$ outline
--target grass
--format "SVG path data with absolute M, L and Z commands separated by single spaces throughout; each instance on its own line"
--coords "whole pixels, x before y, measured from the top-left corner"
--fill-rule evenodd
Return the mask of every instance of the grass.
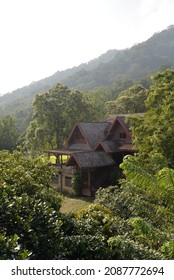
M 92 204 L 94 199 L 92 198 L 86 198 L 82 197 L 80 198 L 64 197 L 64 199 L 62 203 L 62 205 L 60 209 L 61 212 L 64 213 L 73 212 L 75 213 L 91 205 Z
M 52 155 L 51 155 L 49 159 L 50 163 L 52 164 L 56 164 L 56 156 Z M 67 161 L 69 157 L 70 156 L 64 155 L 62 155 L 62 159 L 63 163 Z

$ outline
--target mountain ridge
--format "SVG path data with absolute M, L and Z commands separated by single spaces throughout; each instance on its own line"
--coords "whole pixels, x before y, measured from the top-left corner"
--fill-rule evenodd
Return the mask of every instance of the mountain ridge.
M 106 86 L 110 86 L 119 79 L 130 79 L 134 82 L 142 78 L 159 70 L 162 65 L 170 66 L 168 68 L 174 68 L 174 26 L 171 27 L 160 32 L 156 33 L 146 41 L 135 45 L 129 49 L 126 49 L 122 52 L 117 54 L 112 60 L 107 63 L 99 65 L 95 70 L 90 71 L 76 72 L 74 76 L 69 77 L 63 81 L 66 85 L 73 89 L 79 89 L 84 91 L 92 89 L 99 86 L 105 87 Z
M 68 86 L 72 90 L 90 91 L 96 88 L 106 88 L 111 86 L 119 80 L 132 80 L 133 82 L 137 82 L 143 78 L 151 75 L 157 71 L 162 67 L 174 68 L 174 24 L 168 28 L 155 34 L 147 40 L 141 43 L 134 45 L 133 47 L 121 50 L 110 50 L 98 57 L 88 62 L 63 71 L 58 71 L 48 77 L 32 83 L 29 85 L 15 90 L 9 93 L 0 96 L 0 116 L 9 114 L 14 116 L 22 110 L 22 114 L 24 114 L 26 110 L 30 110 L 32 108 L 32 104 L 34 97 L 37 93 L 45 92 L 46 91 L 57 83 L 62 83 Z

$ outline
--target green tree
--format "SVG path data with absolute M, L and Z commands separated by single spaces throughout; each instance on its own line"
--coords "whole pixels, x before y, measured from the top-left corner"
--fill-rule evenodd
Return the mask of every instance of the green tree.
M 65 109 L 64 114 L 65 121 L 64 136 L 64 140 L 66 140 L 75 124 L 79 122 L 96 120 L 97 111 L 96 110 L 96 106 L 92 99 L 79 91 L 71 91 L 69 95 L 67 100 Z
M 129 89 L 122 91 L 119 95 L 114 101 L 110 101 L 106 102 L 107 112 L 109 114 L 118 114 L 137 113 L 141 113 L 145 111 L 146 110 L 145 106 L 146 94 L 146 89 L 142 86 L 137 84 L 130 87 Z
M 45 145 L 49 143 L 52 147 L 59 147 L 62 143 L 62 136 L 64 131 L 65 123 L 64 112 L 66 104 L 70 91 L 68 87 L 58 84 L 56 86 L 45 93 L 36 95 L 35 100 L 33 106 L 33 122 L 32 122 L 27 135 L 31 146 L 33 145 L 32 143 L 39 140 L 40 147 L 47 146 Z
M 174 70 L 166 70 L 165 72 L 159 73 L 154 76 L 152 80 L 153 82 L 147 94 L 147 98 L 146 103 L 147 111 L 143 117 L 136 118 L 132 119 L 131 124 L 132 133 L 134 141 L 135 146 L 139 152 L 139 155 L 145 163 L 145 161 L 150 162 L 150 158 L 153 154 L 157 153 L 161 153 L 163 157 L 167 159 L 169 166 L 174 167 L 174 145 L 173 147 L 174 130 Z
M 0 253 L 1 259 L 23 259 L 27 258 L 32 259 L 49 259 L 56 258 L 56 254 L 58 254 L 60 246 L 61 229 L 61 219 L 59 212 L 61 201 L 61 197 L 49 186 L 51 177 L 51 171 L 47 163 L 42 158 L 32 159 L 27 157 L 21 153 L 15 151 L 11 154 L 7 152 L 1 152 L 0 155 L 1 160 L 0 163 Z
M 110 102 L 111 102 L 117 98 L 120 94 L 120 92 L 121 92 L 127 89 L 133 84 L 132 81 L 128 80 L 119 80 L 115 82 L 114 82 L 112 86 L 102 88 L 100 87 L 94 89 L 85 93 L 88 96 L 90 96 L 95 104 L 96 110 L 96 120 L 100 120 L 105 119 L 107 113 L 107 103 Z
M 53 88 L 52 88 L 47 92 L 42 94 L 38 94 L 35 99 L 33 106 L 33 121 L 31 122 L 27 132 L 27 142 L 28 146 L 32 151 L 41 150 L 51 147 L 52 148 L 59 148 L 63 145 L 75 123 L 81 121 L 94 119 L 95 111 L 94 104 L 80 93 L 79 91 L 71 92 L 68 87 L 58 84 Z
M 9 150 L 11 151 L 15 149 L 17 144 L 18 134 L 18 133 L 15 121 L 12 117 L 8 116 L 4 117 L 5 118 L 0 119 L 0 150 Z

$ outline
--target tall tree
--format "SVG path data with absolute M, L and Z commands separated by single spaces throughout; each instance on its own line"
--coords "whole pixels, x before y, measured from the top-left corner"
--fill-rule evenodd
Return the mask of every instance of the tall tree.
M 5 118 L 0 119 L 0 150 L 10 150 L 10 151 L 15 149 L 17 144 L 18 133 L 15 120 L 11 117 L 9 116 L 3 117 Z
M 66 102 L 66 108 L 65 106 L 64 116 L 66 121 L 66 125 L 64 129 L 64 138 L 67 138 L 74 125 L 78 122 L 96 120 L 98 112 L 96 110 L 96 106 L 92 99 L 79 91 L 75 91 L 70 93 Z
M 118 114 L 137 113 L 143 112 L 146 110 L 145 106 L 146 94 L 146 90 L 142 85 L 136 84 L 135 84 L 128 89 L 121 92 L 117 98 L 113 101 L 110 101 L 106 102 L 106 105 L 108 114 Z
M 168 161 L 170 166 L 174 167 L 174 147 L 173 143 L 174 135 L 174 70 L 167 70 L 157 74 L 152 79 L 153 83 L 149 90 L 147 94 L 147 99 L 146 103 L 147 111 L 142 118 L 135 119 L 132 123 L 132 132 L 135 146 L 139 150 L 139 154 L 144 160 L 153 154 L 157 153 L 161 153 Z
M 44 149 L 49 147 L 56 148 L 60 148 L 63 144 L 75 123 L 84 120 L 88 121 L 94 118 L 95 112 L 93 104 L 78 91 L 72 93 L 69 88 L 58 83 L 56 86 L 52 88 L 47 92 L 42 94 L 38 94 L 35 99 L 33 106 L 33 121 L 31 122 L 27 132 L 27 140 L 29 148 L 33 150 Z

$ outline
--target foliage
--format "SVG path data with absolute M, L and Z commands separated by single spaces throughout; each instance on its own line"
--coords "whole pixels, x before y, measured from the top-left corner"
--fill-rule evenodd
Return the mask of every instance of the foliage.
M 169 238 L 167 234 L 161 231 L 149 223 L 148 223 L 143 219 L 139 217 L 129 218 L 129 224 L 131 225 L 132 229 L 132 230 L 131 234 L 135 241 L 142 243 L 146 246 L 152 249 L 157 249 L 163 245 Z
M 117 92 L 119 93 L 127 88 L 131 86 L 131 84 L 125 88 L 119 88 L 116 84 L 120 81 L 130 81 L 142 84 L 146 88 L 148 88 L 150 84 L 150 76 L 158 70 L 162 71 L 167 68 L 173 68 L 174 64 L 173 42 L 174 34 L 174 28 L 170 28 L 154 35 L 148 40 L 129 49 L 123 50 L 111 50 L 97 58 L 87 63 L 62 71 L 58 71 L 51 76 L 39 81 L 33 82 L 29 85 L 2 96 L 0 96 L 0 116 L 6 116 L 8 114 L 15 117 L 20 134 L 24 133 L 32 119 L 32 105 L 34 97 L 36 94 L 47 91 L 57 83 L 62 83 L 68 86 L 72 89 L 77 89 L 83 91 L 92 91 L 90 95 L 98 89 L 101 89 L 101 93 L 106 90 L 106 95 L 109 99 L 101 101 L 108 101 L 115 100 Z M 103 110 L 106 113 L 103 102 L 101 102 L 99 97 L 96 102 L 98 106 L 97 112 L 100 114 L 99 119 L 103 118 Z M 111 95 L 107 94 L 110 90 L 108 87 L 118 88 L 118 91 L 111 91 Z
M 110 256 L 106 238 L 100 233 L 93 235 L 93 230 L 82 234 L 80 218 L 74 216 L 69 214 L 65 215 L 60 213 L 61 196 L 55 190 L 49 187 L 50 174 L 50 169 L 45 161 L 41 158 L 30 158 L 16 151 L 12 154 L 5 152 L 0 153 L 0 208 L 0 251 L 1 259 L 92 259 L 105 259 Z
M 97 112 L 96 116 L 96 120 L 97 119 L 101 121 L 105 117 L 108 112 L 107 111 L 107 104 L 108 102 L 112 102 L 114 100 L 119 96 L 121 92 L 129 88 L 133 83 L 132 81 L 125 79 L 119 79 L 119 80 L 113 83 L 113 85 L 106 88 L 103 88 L 99 87 L 87 92 L 84 93 L 91 98 L 95 104 Z
M 77 235 L 65 236 L 63 240 L 63 245 L 61 259 L 67 259 L 72 260 L 76 259 L 87 260 L 101 260 L 110 259 L 110 254 L 109 249 L 107 245 L 107 240 L 101 235 L 96 235 L 98 234 L 93 235 L 87 234 L 89 235 L 83 234 L 79 234 L 81 235 Z
M 162 254 L 159 253 L 154 250 L 148 248 L 139 243 L 132 240 L 131 240 L 125 236 L 116 236 L 118 237 L 114 237 L 110 238 L 108 242 L 111 249 L 112 255 L 112 259 L 127 260 L 127 259 L 132 260 L 143 260 L 141 259 L 150 260 L 158 260 L 163 258 Z
M 128 175 L 130 182 L 124 182 L 119 186 L 113 186 L 106 189 L 100 189 L 97 194 L 95 203 L 75 214 L 71 213 L 67 214 L 60 214 L 61 198 L 56 191 L 49 186 L 51 171 L 47 164 L 43 158 L 30 158 L 19 152 L 9 153 L 4 151 L 0 153 L 0 243 L 1 259 L 95 259 L 159 259 L 172 258 L 173 254 L 173 238 L 174 234 L 173 227 L 174 215 L 172 205 L 166 205 L 161 202 L 161 205 L 155 202 L 161 197 L 166 200 L 166 196 L 157 194 L 156 197 L 151 197 L 151 192 L 150 187 L 145 188 L 141 188 L 143 180 L 143 172 L 139 172 L 139 169 L 134 168 L 134 173 L 141 173 L 141 180 L 137 181 L 136 176 Z M 133 162 L 124 163 L 124 171 L 130 169 L 128 165 L 133 164 Z M 169 173 L 164 173 L 165 180 L 160 177 L 159 182 L 165 182 L 166 178 Z M 154 184 L 158 181 L 158 176 Z
M 33 120 L 28 130 L 27 137 L 29 141 L 29 145 L 32 147 L 34 144 L 34 149 L 37 150 L 37 146 L 41 148 L 46 146 L 49 143 L 53 148 L 54 144 L 57 148 L 61 144 L 62 140 L 61 137 L 62 137 L 65 125 L 65 121 L 64 117 L 63 117 L 67 99 L 70 91 L 67 87 L 57 84 L 54 88 L 50 89 L 48 93 L 45 93 L 36 95 L 35 100 L 33 106 Z
M 164 243 L 162 247 L 161 246 L 161 251 L 167 258 L 168 259 L 174 259 L 174 240 L 171 240 L 171 241 Z
M 18 242 L 19 237 L 15 234 L 12 236 L 5 236 L 5 234 L 0 234 L 0 252 L 1 252 L 0 256 L 0 260 L 7 259 L 13 260 L 11 259 L 20 259 L 18 260 L 27 259 L 30 255 L 30 253 L 25 249 L 21 249 L 21 247 Z
M 13 118 L 9 116 L 7 116 L 5 117 L 0 119 L 0 150 L 9 150 L 11 151 L 15 149 L 17 145 L 18 132 L 17 129 L 16 124 Z
M 126 176 L 127 181 L 134 185 L 136 192 L 136 189 L 141 190 L 142 194 L 145 193 L 146 196 L 149 202 L 153 203 L 156 205 L 166 208 L 166 210 L 171 211 L 171 213 L 174 213 L 173 201 L 174 197 L 174 170 L 167 167 L 162 168 L 161 170 L 157 170 L 155 174 L 152 175 L 151 172 L 149 172 L 141 167 L 137 162 L 136 158 L 132 156 L 129 156 L 125 157 L 123 162 L 121 166 L 124 170 L 124 172 Z
M 106 102 L 107 109 L 107 113 L 110 114 L 122 114 L 137 113 L 141 113 L 145 111 L 146 110 L 144 102 L 145 102 L 146 98 L 146 90 L 143 86 L 136 84 L 135 84 L 128 89 L 121 92 L 117 98 L 113 101 L 110 101 Z
M 83 121 L 86 119 L 93 119 L 95 114 L 95 110 L 89 100 L 85 99 L 81 93 L 77 91 L 72 93 L 69 88 L 58 83 L 55 87 L 51 88 L 48 92 L 41 94 L 36 95 L 35 100 L 33 106 L 33 121 L 31 122 L 27 132 L 27 136 L 28 146 L 32 153 L 41 150 L 48 148 L 56 148 L 61 147 L 67 138 L 70 131 L 77 121 Z
M 75 195 L 75 196 L 79 196 L 81 193 L 81 178 L 79 173 L 75 173 L 73 176 L 72 181 L 72 188 L 74 189 Z
M 110 50 L 97 58 L 73 68 L 62 71 L 58 71 L 49 77 L 43 79 L 38 81 L 35 81 L 28 85 L 24 87 L 17 89 L 10 93 L 0 96 L 0 116 L 6 116 L 8 111 L 9 116 L 14 116 L 16 120 L 17 127 L 20 133 L 20 134 L 24 134 L 32 119 L 32 106 L 34 98 L 38 93 L 42 93 L 47 91 L 56 85 L 56 83 L 60 83 L 67 84 L 62 81 L 73 75 L 77 72 L 83 69 L 90 70 L 97 68 L 101 63 L 106 63 L 114 58 L 115 54 L 119 52 L 118 50 Z M 82 90 L 82 87 L 77 89 Z
M 142 118 L 138 118 L 133 120 L 131 125 L 132 129 L 132 133 L 135 147 L 139 150 L 139 157 L 143 159 L 141 160 L 145 163 L 150 161 L 151 156 L 157 153 L 161 153 L 164 158 L 167 159 L 169 168 L 174 166 L 174 151 L 173 147 L 174 129 L 174 109 L 174 70 L 167 70 L 163 72 L 156 74 L 153 78 L 153 83 L 148 92 L 147 93 L 147 99 L 146 103 L 147 111 Z
M 131 80 L 135 82 L 139 81 L 143 78 L 151 75 L 160 69 L 162 65 L 169 64 L 170 68 L 174 66 L 173 52 L 173 48 L 174 28 L 170 28 L 172 29 L 164 30 L 159 33 L 155 34 L 148 40 L 140 44 L 135 45 L 129 49 L 125 49 L 115 54 L 114 58 L 106 63 L 99 64 L 97 68 L 90 70 L 85 69 L 76 72 L 75 75 L 66 78 L 63 82 L 70 87 L 82 90 L 91 90 L 98 87 L 106 87 L 110 86 L 115 82 L 121 79 L 126 80 Z
M 118 245 L 117 249 L 121 246 L 126 249 L 125 253 L 120 252 L 120 254 L 116 251 L 118 257 L 130 258 L 132 259 L 141 258 L 141 254 L 137 257 L 138 251 L 143 253 L 144 258 L 168 258 L 173 256 L 173 245 L 174 233 L 173 224 L 174 220 L 173 195 L 173 187 L 172 183 L 173 179 L 173 170 L 167 169 L 168 172 L 164 172 L 166 168 L 158 171 L 154 177 L 140 166 L 139 167 L 135 158 L 131 156 L 127 156 L 121 166 L 123 169 L 126 176 L 126 180 L 122 181 L 120 187 L 110 187 L 106 189 L 100 189 L 97 194 L 96 198 L 96 202 L 103 205 L 111 210 L 113 216 L 119 217 L 122 230 L 117 236 L 120 236 L 117 244 L 117 237 L 110 238 Z M 122 254 L 128 254 L 129 249 L 130 248 L 131 253 L 136 255 L 119 255 Z M 129 239 L 128 243 L 125 243 L 125 239 Z M 166 186 L 165 182 L 170 182 Z M 164 175 L 161 177 L 161 173 Z
M 50 169 L 44 161 L 40 159 L 31 159 L 22 155 L 21 153 L 17 152 L 10 154 L 7 152 L 0 152 L 0 211 L 1 259 L 11 258 L 24 259 L 24 258 L 37 259 L 54 258 L 59 245 L 61 221 L 59 214 L 61 199 L 59 195 L 51 188 L 49 187 L 50 175 Z

